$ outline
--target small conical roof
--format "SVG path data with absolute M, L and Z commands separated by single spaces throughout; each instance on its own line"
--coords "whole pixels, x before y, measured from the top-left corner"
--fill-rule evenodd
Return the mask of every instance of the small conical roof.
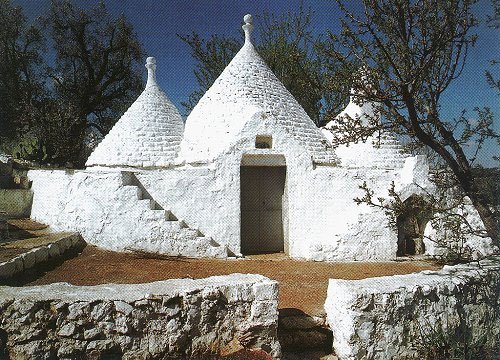
M 395 136 L 386 131 L 378 131 L 364 141 L 359 141 L 354 143 L 338 145 L 335 150 L 340 159 L 342 166 L 351 167 L 366 167 L 390 169 L 394 169 L 402 167 L 407 156 L 403 152 L 403 147 Z M 362 126 L 370 126 L 373 121 L 379 121 L 380 118 L 374 103 L 364 100 L 361 93 L 351 89 L 350 101 L 344 110 L 322 128 L 324 135 L 331 143 L 335 137 L 332 133 L 334 127 L 340 123 L 355 121 L 359 121 Z M 362 81 L 367 81 L 365 76 L 366 72 L 362 70 Z M 347 136 L 347 134 L 336 134 L 339 136 Z
M 335 163 L 337 159 L 332 148 L 323 135 L 301 106 L 268 67 L 255 49 L 251 41 L 250 34 L 253 27 L 251 16 L 247 14 L 244 19 L 245 42 L 242 48 L 236 55 L 195 107 L 187 118 L 184 136 L 179 156 L 189 162 L 198 162 L 211 161 L 226 150 L 229 146 L 237 141 L 241 130 L 253 115 L 260 112 L 266 114 L 268 118 L 273 119 L 304 146 L 305 150 L 309 152 L 315 162 L 320 163 Z
M 122 116 L 93 152 L 86 162 L 86 166 L 141 167 L 159 167 L 171 164 L 178 153 L 183 132 L 183 121 L 179 112 L 156 83 L 156 62 L 154 58 L 148 57 L 146 65 L 148 72 L 148 79 L 145 89 L 138 98 Z

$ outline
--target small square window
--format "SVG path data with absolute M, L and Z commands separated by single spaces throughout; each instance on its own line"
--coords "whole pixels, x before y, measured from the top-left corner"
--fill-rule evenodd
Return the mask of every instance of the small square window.
M 262 149 L 271 149 L 272 147 L 272 136 L 264 135 L 259 135 L 257 136 L 256 137 L 255 144 L 255 148 Z

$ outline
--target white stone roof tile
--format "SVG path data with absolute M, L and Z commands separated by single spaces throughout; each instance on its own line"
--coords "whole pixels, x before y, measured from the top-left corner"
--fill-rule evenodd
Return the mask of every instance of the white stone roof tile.
M 86 166 L 119 166 L 142 167 L 157 167 L 166 166 L 173 162 L 179 150 L 184 128 L 182 119 L 178 111 L 157 84 L 155 78 L 155 70 L 156 66 L 154 58 L 148 58 L 146 66 L 148 70 L 148 80 L 145 90 L 123 115 L 97 147 L 87 160 Z

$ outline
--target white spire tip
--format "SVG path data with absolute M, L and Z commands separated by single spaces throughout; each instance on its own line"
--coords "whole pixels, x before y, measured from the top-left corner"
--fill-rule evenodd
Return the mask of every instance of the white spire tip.
M 156 59 L 153 57 L 148 57 L 146 60 L 145 68 L 146 67 L 148 72 L 148 76 L 146 86 L 147 87 L 151 86 L 156 85 Z
M 249 25 L 253 24 L 253 19 L 251 14 L 246 14 L 243 19 L 245 23 L 245 24 Z
M 156 59 L 153 57 L 148 57 L 146 60 L 146 65 L 156 65 Z
M 245 33 L 245 44 L 250 44 L 251 42 L 251 33 L 253 29 L 253 20 L 252 15 L 248 14 L 244 16 L 244 20 L 245 24 L 242 27 Z

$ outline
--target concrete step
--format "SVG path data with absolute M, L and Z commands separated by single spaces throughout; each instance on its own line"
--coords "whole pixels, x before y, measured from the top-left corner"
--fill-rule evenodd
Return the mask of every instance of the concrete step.
M 177 218 L 169 209 L 164 209 L 154 200 L 150 198 L 143 198 L 143 192 L 139 186 L 133 185 L 134 178 L 133 174 L 128 173 L 124 173 L 124 184 L 123 189 L 130 197 L 137 200 L 137 206 L 139 209 L 144 211 L 140 218 L 144 221 L 161 222 L 161 226 L 166 227 L 171 231 L 174 231 L 178 233 L 179 238 L 187 240 L 208 241 L 214 241 L 210 238 L 207 239 L 201 231 L 189 227 L 184 220 Z
M 169 210 L 164 210 L 165 212 L 165 219 L 168 221 L 178 221 L 177 217 Z
M 152 210 L 160 210 L 165 211 L 156 201 L 148 198 L 143 198 L 145 199 L 140 199 L 139 202 L 143 202 L 148 205 L 146 206 L 148 207 Z
M 139 209 L 148 210 L 154 210 L 154 205 L 151 199 L 142 199 L 137 201 L 137 206 Z
M 165 211 L 163 210 L 150 210 L 152 211 L 148 211 L 143 214 L 142 215 L 142 219 L 148 221 L 159 221 L 157 222 L 165 221 Z

